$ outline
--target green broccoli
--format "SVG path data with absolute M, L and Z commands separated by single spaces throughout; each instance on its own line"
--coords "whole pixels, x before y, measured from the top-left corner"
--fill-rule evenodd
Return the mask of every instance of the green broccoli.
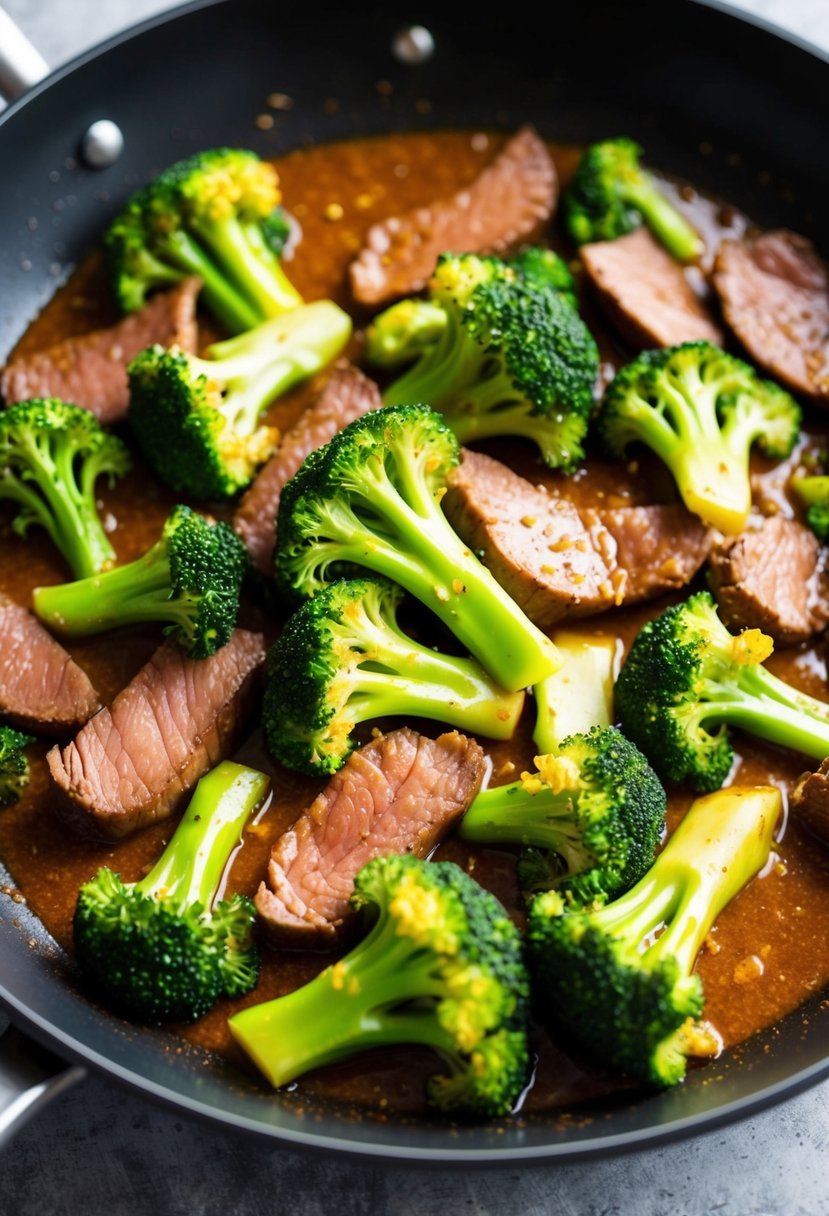
M 44 528 L 64 557 L 76 577 L 87 577 L 112 564 L 116 556 L 102 525 L 96 505 L 96 482 L 104 476 L 110 485 L 130 469 L 129 451 L 121 441 L 105 431 L 91 412 L 53 397 L 22 401 L 0 412 L 0 498 L 16 502 L 20 508 L 13 522 L 14 531 L 23 537 L 33 524 Z
M 233 333 L 243 332 L 302 303 L 301 297 L 287 278 L 278 258 L 289 231 L 284 214 L 278 207 L 280 196 L 276 169 L 247 150 L 221 148 L 202 152 L 172 165 L 132 197 L 107 230 L 104 242 L 110 277 L 117 300 L 126 313 L 142 307 L 150 290 L 175 283 L 187 275 L 199 275 L 203 281 L 202 299 L 213 314 Z
M 754 628 L 733 637 L 720 621 L 713 596 L 702 590 L 649 622 L 636 637 L 615 686 L 616 712 L 623 730 L 639 746 L 663 778 L 688 783 L 696 790 L 709 791 L 719 788 L 728 777 L 734 757 L 727 727 L 734 726 L 765 740 L 821 760 L 829 753 L 829 704 L 803 694 L 769 672 L 762 664 L 773 650 L 772 640 Z
M 793 479 L 792 485 L 807 509 L 806 519 L 809 526 L 818 538 L 822 541 L 829 539 L 829 475 L 811 475 Z
M 382 1045 L 417 1044 L 435 1049 L 448 1068 L 429 1080 L 428 1101 L 443 1113 L 493 1117 L 509 1114 L 526 1083 L 529 1059 L 526 1028 L 529 989 L 518 932 L 497 900 L 455 865 L 394 856 L 372 860 L 357 875 L 352 903 L 377 915 L 372 930 L 352 951 L 305 986 L 281 998 L 243 1010 L 228 1020 L 234 1038 L 276 1088 L 313 1069 Z
M 6 726 L 0 725 L 0 807 L 5 807 L 18 801 L 28 783 L 30 775 L 28 761 L 23 750 L 34 741 L 32 737 Z
M 51 630 L 71 637 L 86 636 L 138 622 L 165 622 L 166 629 L 192 658 L 207 658 L 229 640 L 237 619 L 242 581 L 248 564 L 245 546 L 228 525 L 210 521 L 182 504 L 170 513 L 159 540 L 137 560 L 95 576 L 72 583 L 36 588 L 32 597 L 35 612 Z
M 209 347 L 207 360 L 177 350 L 154 346 L 140 353 L 129 366 L 130 399 L 129 422 L 143 453 L 158 477 L 174 491 L 202 500 L 227 498 L 248 484 L 274 448 L 279 434 L 272 428 L 260 424 L 260 415 L 269 403 L 296 384 L 317 373 L 340 352 L 351 334 L 349 317 L 331 301 L 319 301 L 296 309 L 239 336 Z
M 141 1022 L 192 1021 L 206 1013 L 221 996 L 240 996 L 255 987 L 259 972 L 259 954 L 253 939 L 255 911 L 250 899 L 237 895 L 214 902 L 229 861 L 253 810 L 264 800 L 269 778 L 255 770 L 225 761 L 200 780 L 185 814 L 155 867 L 137 883 L 126 883 L 106 866 L 80 888 L 73 925 L 76 960 L 82 977 L 109 1007 Z
M 442 255 L 430 285 L 430 302 L 446 311 L 447 322 L 439 339 L 383 393 L 387 406 L 425 402 L 442 412 L 461 443 L 503 435 L 521 436 L 535 442 L 548 466 L 571 470 L 581 461 L 598 369 L 598 354 L 595 342 L 576 311 L 556 291 L 493 257 Z
M 537 772 L 524 772 L 520 781 L 485 790 L 476 797 L 462 821 L 459 835 L 468 840 L 486 844 L 508 843 L 529 846 L 530 853 L 519 865 L 519 880 L 524 891 L 554 888 L 582 903 L 614 896 L 637 882 L 651 865 L 665 825 L 666 799 L 663 787 L 642 754 L 615 727 L 599 728 L 563 740 L 556 754 L 536 757 Z
M 594 636 L 559 628 L 550 636 L 563 663 L 559 670 L 534 686 L 533 693 L 536 709 L 536 725 L 533 734 L 533 741 L 539 753 L 547 755 L 556 752 L 563 739 L 575 734 L 587 733 L 593 726 L 609 726 L 613 720 L 613 695 L 614 673 L 620 641 L 614 636 Z
M 540 289 L 551 289 L 563 298 L 575 310 L 579 309 L 575 280 L 566 261 L 551 249 L 533 246 L 526 249 L 509 261 L 508 265 L 520 273 L 529 284 Z
M 523 692 L 508 693 L 496 685 L 475 660 L 447 655 L 416 643 L 401 630 L 396 615 L 404 594 L 400 587 L 382 580 L 343 580 L 331 584 L 302 605 L 290 619 L 268 655 L 264 709 L 265 736 L 272 756 L 288 768 L 311 773 L 332 773 L 342 765 L 355 744 L 351 737 L 358 723 L 387 715 L 410 715 L 443 721 L 466 731 L 504 740 L 513 736 L 525 701 Z
M 282 491 L 277 521 L 276 571 L 279 584 L 288 596 L 308 597 L 340 575 L 368 569 L 398 583 L 432 610 L 502 687 L 510 692 L 538 682 L 558 667 L 555 647 L 529 620 L 450 527 L 439 506 L 449 472 L 459 461 L 459 442 L 440 416 L 424 405 L 377 409 L 352 422 L 321 448 L 313 451 Z
M 730 535 L 737 534 L 745 527 L 751 508 L 749 453 L 755 440 L 767 455 L 780 460 L 790 453 L 799 435 L 800 409 L 792 396 L 774 383 L 761 380 L 749 365 L 704 340 L 655 351 L 646 351 L 619 372 L 606 390 L 596 425 L 605 447 L 612 455 L 622 456 L 631 443 L 640 442 L 651 448 L 670 469 L 685 505 L 705 522 Z
M 646 875 L 630 890 L 605 906 L 570 909 L 555 890 L 537 897 L 529 910 L 528 945 L 539 1012 L 555 1031 L 562 1029 L 591 1054 L 617 1069 L 660 1086 L 677 1084 L 685 1074 L 687 1055 L 716 1055 L 721 1045 L 713 1030 L 700 1024 L 704 1001 L 701 979 L 693 971 L 696 957 L 719 913 L 767 862 L 783 798 L 774 786 L 723 789 L 694 803 Z
M 589 242 L 613 240 L 634 230 L 644 222 L 656 237 L 675 258 L 683 262 L 695 261 L 705 248 L 699 234 L 660 191 L 652 178 L 640 165 L 641 147 L 630 139 L 618 138 L 600 142 L 589 147 L 580 161 L 564 199 L 565 222 L 572 239 L 579 245 Z

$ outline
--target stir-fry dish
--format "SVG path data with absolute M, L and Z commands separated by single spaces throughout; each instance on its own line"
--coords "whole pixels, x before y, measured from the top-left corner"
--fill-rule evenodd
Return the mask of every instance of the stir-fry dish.
M 528 126 L 507 138 L 478 132 L 398 135 L 301 150 L 273 164 L 244 149 L 207 149 L 167 168 L 128 199 L 90 256 L 31 326 L 0 376 L 0 853 L 15 901 L 25 900 L 66 952 L 67 980 L 114 1017 L 168 1029 L 298 1103 L 311 1094 L 344 1101 L 386 1117 L 429 1109 L 438 1120 L 493 1119 L 584 1109 L 610 1093 L 673 1087 L 829 986 L 829 693 L 824 646 L 829 613 L 829 428 L 829 273 L 809 240 L 788 230 L 761 231 L 735 209 L 662 176 L 630 138 L 609 138 L 586 149 L 548 145 Z

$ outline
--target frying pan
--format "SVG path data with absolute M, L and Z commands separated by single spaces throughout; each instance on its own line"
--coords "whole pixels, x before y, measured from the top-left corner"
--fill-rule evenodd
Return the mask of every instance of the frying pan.
M 547 5 L 525 25 L 512 11 L 490 12 L 470 3 L 389 3 L 348 11 L 346 5 L 270 6 L 255 0 L 201 0 L 114 39 L 34 87 L 0 117 L 0 362 L 131 190 L 163 166 L 199 148 L 227 143 L 248 145 L 267 156 L 305 144 L 407 128 L 448 127 L 513 129 L 528 119 L 548 138 L 583 142 L 608 134 L 627 133 L 644 143 L 651 161 L 742 207 L 762 224 L 791 226 L 829 248 L 828 167 L 823 151 L 829 144 L 829 64 L 820 54 L 721 8 L 703 7 L 688 0 L 582 1 L 564 6 Z M 253 1080 L 158 1031 L 127 1025 L 89 1004 L 73 987 L 69 961 L 24 906 L 0 893 L 0 1001 L 17 1029 L 0 1039 L 0 1132 L 90 1065 L 143 1093 L 213 1122 L 299 1145 L 398 1159 L 472 1163 L 577 1158 L 660 1142 L 740 1117 L 829 1076 L 829 1002 L 814 1001 L 671 1091 L 603 1106 L 595 1118 L 513 1120 L 500 1128 L 472 1126 L 454 1131 L 422 1119 L 414 1122 L 266 1094 Z M 90 125 L 103 118 L 116 122 L 125 143 L 115 162 L 96 170 L 84 158 Z M 268 131 L 256 127 L 268 93 L 289 94 L 295 105 Z M 428 40 L 394 37 L 415 22 L 432 33 L 433 55 Z M 0 889 L 11 883 L 0 865 Z

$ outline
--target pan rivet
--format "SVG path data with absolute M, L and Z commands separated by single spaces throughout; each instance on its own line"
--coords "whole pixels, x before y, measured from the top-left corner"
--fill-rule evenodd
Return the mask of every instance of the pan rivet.
M 122 153 L 124 146 L 124 138 L 119 126 L 110 120 L 100 120 L 93 123 L 86 132 L 81 142 L 81 153 L 88 166 L 98 169 L 109 167 L 115 163 Z
M 400 30 L 395 36 L 392 42 L 392 53 L 399 62 L 409 65 L 414 65 L 422 63 L 429 59 L 434 52 L 435 48 L 434 38 L 428 29 L 420 25 L 414 25 Z

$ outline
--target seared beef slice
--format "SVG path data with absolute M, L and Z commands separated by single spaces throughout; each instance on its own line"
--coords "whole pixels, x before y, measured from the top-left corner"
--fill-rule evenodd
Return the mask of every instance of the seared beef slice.
M 701 566 L 710 548 L 710 533 L 680 504 L 579 512 L 569 501 L 549 496 L 498 462 L 479 453 L 465 451 L 461 465 L 453 471 L 443 505 L 449 520 L 470 548 L 483 554 L 484 564 L 534 623 L 545 629 L 565 618 L 591 615 L 622 603 L 632 603 L 687 584 Z
M 368 232 L 365 245 L 350 268 L 352 290 L 357 301 L 371 307 L 421 290 L 428 282 L 440 253 L 503 253 L 519 243 L 536 239 L 555 208 L 558 187 L 556 170 L 548 151 L 531 126 L 520 129 L 470 186 L 453 196 L 374 225 Z
M 718 545 L 710 555 L 710 581 L 724 620 L 732 628 L 759 628 L 779 642 L 790 644 L 804 641 L 824 629 L 829 621 L 829 578 L 823 564 L 820 543 L 808 528 L 794 520 L 773 516 L 763 520 L 760 527 Z
M 236 629 L 229 643 L 205 660 L 190 659 L 173 643 L 164 644 L 111 705 L 95 715 L 66 748 L 52 748 L 47 757 L 51 777 L 61 796 L 60 808 L 68 822 L 82 833 L 117 839 L 168 815 L 204 773 L 228 755 L 240 732 L 265 655 L 262 635 Z
M 784 230 L 767 232 L 754 239 L 724 241 L 719 248 L 714 271 L 714 281 L 727 322 L 753 359 L 788 387 L 821 400 L 829 400 L 829 271 L 808 239 Z
M 829 757 L 826 757 L 815 772 L 806 772 L 800 778 L 790 798 L 789 807 L 795 819 L 802 822 L 816 835 L 829 845 Z
M 126 367 L 143 348 L 157 343 L 166 346 L 177 345 L 191 353 L 196 352 L 198 339 L 194 308 L 202 281 L 191 277 L 172 290 L 154 295 L 148 304 L 111 327 L 68 339 L 34 354 L 20 356 L 7 365 L 0 377 L 0 391 L 8 404 L 34 397 L 54 396 L 89 409 L 102 423 L 112 424 L 126 417 L 129 399 Z
M 84 724 L 100 707 L 100 699 L 86 674 L 32 614 L 0 593 L 0 717 L 16 726 L 42 734 L 67 736 Z
M 692 289 L 682 267 L 670 256 L 644 226 L 616 240 L 583 245 L 579 251 L 585 270 L 609 319 L 623 338 L 636 348 L 665 347 L 693 340 L 706 340 L 718 345 L 723 344 L 723 334 Z
M 378 387 L 357 369 L 347 364 L 337 366 L 319 396 L 302 414 L 295 425 L 285 434 L 277 451 L 261 471 L 242 499 L 233 519 L 234 529 L 243 541 L 256 568 L 266 575 L 273 574 L 273 552 L 276 536 L 276 517 L 282 488 L 298 470 L 307 455 L 323 445 L 348 424 L 365 413 L 383 405 Z
M 330 941 L 348 913 L 354 878 L 363 865 L 375 857 L 409 853 L 426 858 L 449 827 L 466 810 L 479 789 L 485 768 L 480 745 L 455 731 L 431 740 L 405 727 L 377 739 L 354 753 L 294 826 L 275 841 L 266 882 L 260 886 L 256 899 L 257 909 L 274 937 L 299 945 Z

